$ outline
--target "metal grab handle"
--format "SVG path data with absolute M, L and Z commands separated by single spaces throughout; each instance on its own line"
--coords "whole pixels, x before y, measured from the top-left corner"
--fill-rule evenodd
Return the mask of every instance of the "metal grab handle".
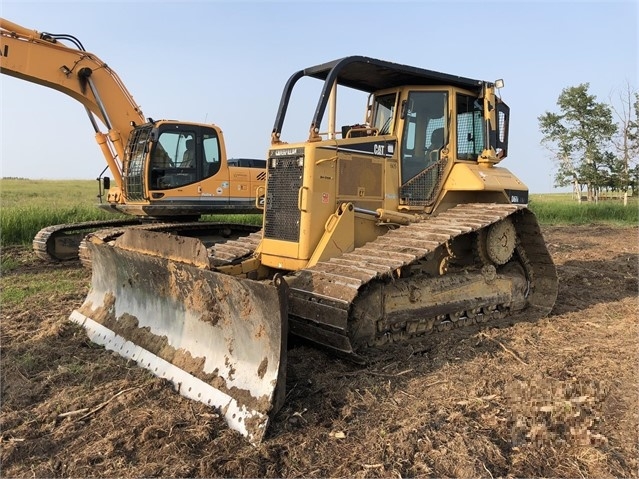
M 304 192 L 309 190 L 309 188 L 305 186 L 301 186 L 299 190 L 298 197 L 298 209 L 302 212 L 307 212 L 307 207 L 306 202 L 307 204 L 308 196 Z

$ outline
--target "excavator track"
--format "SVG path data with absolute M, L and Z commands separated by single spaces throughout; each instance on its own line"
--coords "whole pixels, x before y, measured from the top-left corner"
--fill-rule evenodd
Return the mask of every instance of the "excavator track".
M 289 309 L 290 332 L 344 353 L 355 355 L 356 350 L 369 346 L 378 346 L 390 341 L 403 341 L 413 337 L 503 318 L 525 310 L 527 319 L 537 319 L 549 315 L 557 295 L 557 278 L 555 268 L 533 214 L 524 207 L 508 204 L 468 204 L 457 206 L 424 221 L 395 229 L 350 252 L 298 272 L 286 278 L 290 286 Z M 431 274 L 455 258 L 445 252 L 450 242 L 464 235 L 475 233 L 508 218 L 515 224 L 518 240 L 513 252 L 514 260 L 498 268 L 489 264 L 473 268 L 458 268 L 458 273 Z M 495 293 L 491 293 L 491 284 L 495 285 Z M 509 288 L 519 290 L 510 294 Z
M 136 225 L 141 223 L 140 219 L 127 219 L 99 220 L 80 223 L 59 224 L 43 228 L 36 234 L 33 240 L 33 249 L 37 257 L 43 260 L 51 262 L 58 262 L 78 259 L 80 246 L 83 239 L 89 232 L 99 229 L 108 227 L 112 228 Z
M 116 239 L 131 228 L 141 230 L 173 234 L 184 236 L 198 237 L 203 243 L 211 248 L 220 248 L 228 241 L 241 245 L 245 244 L 247 238 L 261 238 L 261 227 L 247 224 L 234 224 L 197 221 L 184 223 L 153 223 L 139 224 L 128 227 L 115 227 L 98 230 L 84 237 L 79 246 L 79 258 L 83 266 L 90 270 L 92 265 L 90 250 L 87 245 L 89 241 L 96 239 L 103 243 L 107 243 Z M 231 246 L 229 250 L 235 252 L 235 256 L 243 250 Z M 230 258 L 230 252 L 220 254 L 222 258 Z M 250 244 L 255 242 L 251 239 Z M 253 249 L 257 246 L 256 242 Z

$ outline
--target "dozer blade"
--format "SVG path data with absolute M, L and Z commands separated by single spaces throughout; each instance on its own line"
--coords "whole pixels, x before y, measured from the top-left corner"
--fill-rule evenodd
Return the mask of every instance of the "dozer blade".
M 91 289 L 83 305 L 72 313 L 70 319 L 84 326 L 91 340 L 135 361 L 158 376 L 170 380 L 182 395 L 215 407 L 219 407 L 230 427 L 245 435 L 254 445 L 262 440 L 270 417 L 282 406 L 285 394 L 287 319 L 287 285 L 280 276 L 270 284 L 244 279 L 238 279 L 178 261 L 102 244 L 88 243 L 93 260 Z

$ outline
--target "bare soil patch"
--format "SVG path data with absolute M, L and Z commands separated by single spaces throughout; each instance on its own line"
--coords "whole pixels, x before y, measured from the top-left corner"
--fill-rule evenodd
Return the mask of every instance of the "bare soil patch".
M 35 295 L 18 306 L 3 305 L 0 324 L 1 368 L 0 456 L 3 477 L 345 477 L 639 477 L 639 444 L 638 229 L 600 226 L 542 228 L 560 276 L 559 298 L 549 318 L 454 334 L 446 333 L 372 354 L 366 367 L 351 364 L 303 342 L 290 341 L 286 404 L 273 421 L 265 441 L 258 447 L 249 446 L 243 437 L 228 429 L 215 410 L 179 396 L 168 383 L 89 342 L 81 329 L 66 320 L 72 310 L 83 302 L 89 283 L 89 272 L 82 273 L 79 263 L 60 265 L 43 264 L 24 248 L 2 250 L 20 265 L 2 276 L 7 282 L 55 270 L 77 282 L 77 293 Z

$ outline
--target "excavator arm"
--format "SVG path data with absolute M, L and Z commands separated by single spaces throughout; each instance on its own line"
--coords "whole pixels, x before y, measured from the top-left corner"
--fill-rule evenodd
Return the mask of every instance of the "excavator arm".
M 104 155 L 112 175 L 118 184 L 121 184 L 122 159 L 124 158 L 124 143 L 135 125 L 144 123 L 144 115 L 116 73 L 105 63 L 92 53 L 87 52 L 75 37 L 68 35 L 51 34 L 28 29 L 0 17 L 0 73 L 45 86 L 61 92 L 84 104 L 96 133 L 96 140 Z M 101 132 L 96 117 L 107 129 L 107 134 Z M 66 46 L 62 41 L 72 42 L 76 47 Z

